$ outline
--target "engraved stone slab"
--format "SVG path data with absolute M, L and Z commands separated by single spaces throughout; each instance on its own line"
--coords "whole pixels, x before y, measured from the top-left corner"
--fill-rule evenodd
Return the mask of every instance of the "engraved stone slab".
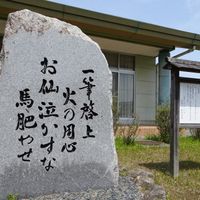
M 106 60 L 97 44 L 88 37 L 76 26 L 26 10 L 22 10 L 10 14 L 7 21 L 1 54 L 0 99 L 0 138 L 0 199 L 5 199 L 8 193 L 20 194 L 21 197 L 27 197 L 53 193 L 84 190 L 90 188 L 106 188 L 118 184 L 118 170 L 112 125 L 111 92 L 112 78 Z

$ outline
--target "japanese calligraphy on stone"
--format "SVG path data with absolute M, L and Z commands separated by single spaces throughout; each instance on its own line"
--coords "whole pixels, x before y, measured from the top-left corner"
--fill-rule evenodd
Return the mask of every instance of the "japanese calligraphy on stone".
M 39 159 L 42 164 L 47 171 L 54 168 L 53 162 L 56 162 L 56 158 L 51 156 L 54 149 L 54 145 L 56 141 L 55 137 L 52 133 L 52 128 L 56 129 L 60 126 L 55 122 L 58 121 L 60 117 L 65 119 L 65 123 L 61 125 L 61 129 L 58 131 L 62 130 L 59 135 L 63 143 L 60 147 L 60 153 L 71 153 L 75 152 L 78 144 L 76 140 L 76 126 L 80 125 L 74 122 L 74 117 L 79 118 L 79 120 L 86 120 L 85 130 L 82 139 L 95 138 L 92 126 L 90 122 L 96 116 L 99 114 L 95 111 L 94 112 L 95 106 L 94 100 L 92 100 L 92 91 L 96 85 L 94 84 L 95 80 L 92 76 L 94 73 L 94 69 L 86 69 L 82 70 L 83 76 L 84 76 L 82 82 L 83 86 L 78 89 L 81 90 L 85 90 L 85 94 L 87 97 L 87 101 L 82 103 L 80 109 L 82 113 L 77 116 L 75 109 L 77 105 L 75 98 L 79 91 L 76 91 L 66 86 L 62 88 L 62 87 L 55 84 L 53 77 L 57 72 L 56 66 L 60 63 L 54 59 L 51 60 L 52 64 L 48 65 L 49 61 L 47 57 L 44 57 L 40 64 L 42 68 L 40 71 L 43 75 L 40 86 L 38 91 L 38 95 L 45 96 L 49 94 L 49 93 L 53 93 L 54 97 L 54 101 L 48 101 L 42 100 L 39 105 L 35 105 L 38 109 L 38 114 L 34 116 L 31 113 L 30 107 L 34 106 L 34 97 L 31 97 L 31 88 L 26 88 L 19 91 L 18 101 L 15 104 L 17 108 L 22 106 L 23 110 L 17 114 L 16 131 L 19 136 L 18 140 L 23 148 L 16 156 L 24 162 L 31 162 L 31 156 L 34 152 L 33 148 L 31 147 L 31 143 L 34 142 L 34 138 L 39 134 L 43 136 L 43 139 L 38 147 L 46 150 L 46 155 Z M 59 115 L 56 108 L 55 99 L 58 98 L 59 89 L 63 90 L 62 94 L 63 96 L 63 104 L 58 106 L 63 107 L 63 111 L 62 115 Z M 26 134 L 26 129 L 34 129 L 39 126 L 35 135 Z M 46 121 L 46 118 L 53 118 L 55 121 L 51 127 L 51 129 Z M 50 81 L 45 75 L 50 74 Z
M 4 200 L 9 193 L 19 193 L 21 197 L 32 197 L 47 194 L 83 190 L 91 188 L 105 188 L 117 184 L 118 176 L 117 158 L 114 143 L 112 120 L 112 96 L 111 92 L 112 84 L 112 76 L 105 58 L 99 46 L 86 35 L 77 27 L 54 18 L 50 18 L 28 10 L 22 10 L 9 15 L 4 36 L 0 60 L 1 71 L 0 82 L 0 106 L 1 110 L 0 121 L 0 148 L 1 152 L 0 157 L 0 200 Z

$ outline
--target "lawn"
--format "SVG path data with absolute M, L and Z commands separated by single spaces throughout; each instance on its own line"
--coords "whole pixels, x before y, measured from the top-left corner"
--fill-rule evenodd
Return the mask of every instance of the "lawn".
M 169 147 L 149 147 L 136 144 L 135 146 L 131 145 L 123 145 L 121 138 L 116 138 L 116 147 L 118 155 L 119 163 L 120 168 L 126 169 L 127 171 L 131 170 L 135 168 L 142 168 L 147 170 L 153 172 L 155 182 L 160 185 L 164 187 L 167 193 L 167 200 L 200 200 L 200 141 L 194 140 L 190 137 L 179 137 L 180 147 L 180 172 L 178 178 L 172 178 L 169 174 Z

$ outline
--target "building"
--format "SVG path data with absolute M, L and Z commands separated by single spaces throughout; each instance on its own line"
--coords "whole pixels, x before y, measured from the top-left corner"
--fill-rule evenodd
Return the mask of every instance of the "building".
M 120 111 L 120 120 L 125 123 L 129 121 L 135 112 L 139 117 L 140 123 L 146 125 L 151 125 L 155 124 L 155 114 L 157 105 L 161 103 L 169 100 L 170 92 L 170 72 L 162 69 L 165 63 L 165 59 L 175 47 L 180 47 L 193 50 L 194 46 L 198 51 L 200 48 L 200 35 L 141 22 L 86 10 L 59 4 L 46 1 L 22 0 L 0 0 L 0 41 L 2 41 L 3 33 L 8 13 L 23 9 L 29 9 L 36 12 L 65 21 L 78 26 L 88 35 L 99 44 L 107 59 L 113 75 L 113 95 L 117 102 L 118 107 Z M 155 63 L 158 56 L 158 64 Z

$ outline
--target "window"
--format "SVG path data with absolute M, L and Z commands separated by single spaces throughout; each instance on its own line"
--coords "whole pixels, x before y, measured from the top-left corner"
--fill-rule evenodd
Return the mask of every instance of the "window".
M 121 119 L 129 119 L 133 117 L 134 109 L 134 79 L 135 61 L 134 56 L 120 54 L 116 53 L 108 52 L 104 52 L 106 58 L 108 62 L 110 68 L 112 72 L 113 85 L 112 87 L 113 101 L 117 106 L 119 111 L 119 115 Z

